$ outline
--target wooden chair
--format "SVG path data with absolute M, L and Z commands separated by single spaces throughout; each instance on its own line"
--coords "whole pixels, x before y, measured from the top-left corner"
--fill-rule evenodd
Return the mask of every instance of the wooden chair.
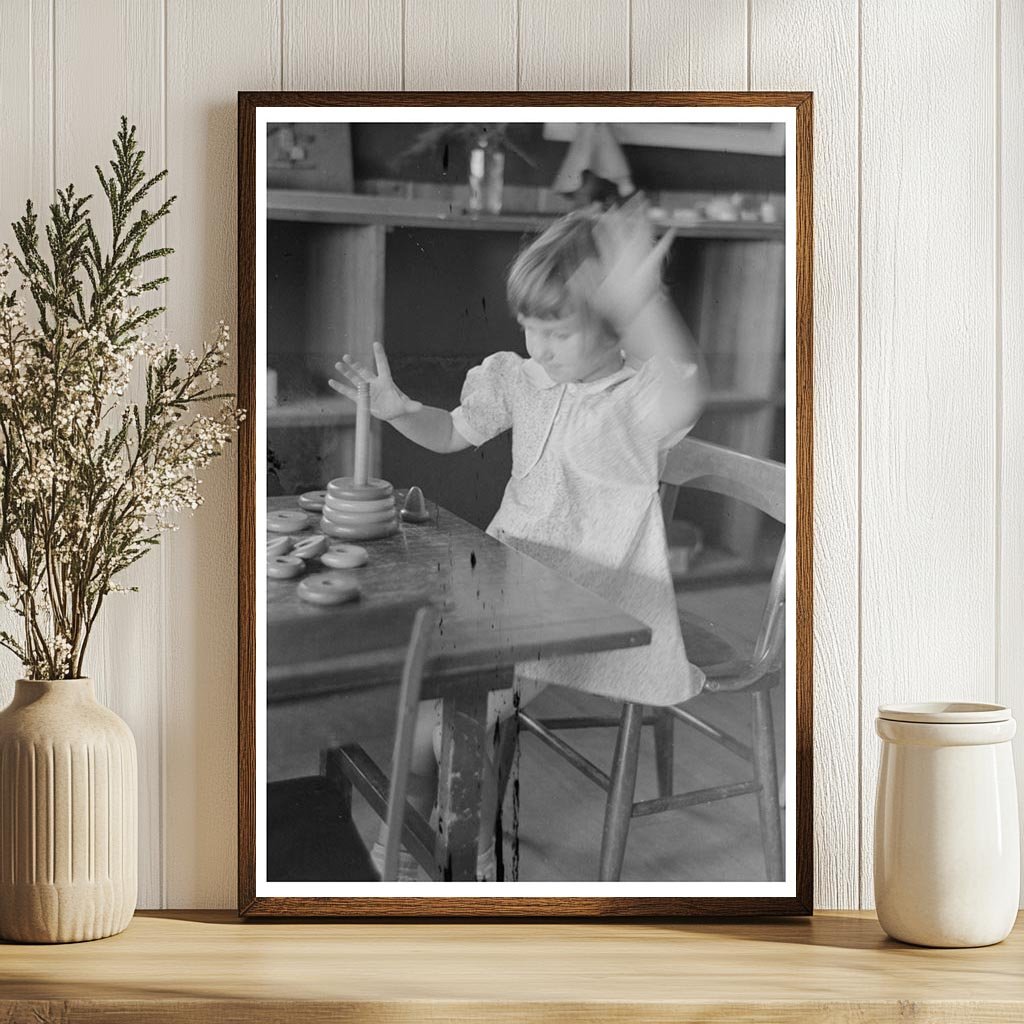
M 785 649 L 785 538 L 777 556 L 758 633 L 751 647 L 707 621 L 681 613 L 680 623 L 689 659 L 708 676 L 704 691 L 749 693 L 752 707 L 752 744 L 748 744 L 694 714 L 684 705 L 646 710 L 642 705 L 625 702 L 619 718 L 586 717 L 539 720 L 521 711 L 501 738 L 502 787 L 508 779 L 518 731 L 524 730 L 539 739 L 608 793 L 600 859 L 600 880 L 619 880 L 631 819 L 753 793 L 757 795 L 767 879 L 780 881 L 784 876 L 784 855 L 770 692 L 781 680 Z M 763 512 L 779 523 L 786 524 L 785 466 L 694 439 L 685 439 L 667 455 L 661 490 L 663 515 L 671 521 L 681 486 L 719 493 Z M 673 727 L 678 720 L 752 764 L 753 778 L 679 794 L 673 791 Z M 606 773 L 557 734 L 562 730 L 614 726 L 618 730 L 611 772 Z M 659 797 L 636 802 L 634 796 L 642 725 L 654 726 Z
M 372 765 L 362 748 L 352 745 L 321 751 L 320 775 L 271 783 L 267 788 L 268 881 L 375 881 L 379 879 L 351 817 L 351 763 Z M 387 609 L 391 630 L 401 630 L 403 619 L 412 614 L 410 637 L 398 690 L 395 738 L 388 777 L 372 805 L 389 826 L 381 881 L 392 881 L 397 878 L 398 856 L 402 838 L 413 737 L 424 667 L 438 623 L 438 611 L 433 605 L 419 603 Z M 358 632 L 360 610 L 354 607 L 350 628 Z

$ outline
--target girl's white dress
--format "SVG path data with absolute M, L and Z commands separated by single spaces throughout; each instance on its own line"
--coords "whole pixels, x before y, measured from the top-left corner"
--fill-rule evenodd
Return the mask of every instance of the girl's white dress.
M 667 416 L 663 389 L 680 367 L 655 357 L 637 366 L 627 364 L 611 375 L 588 383 L 564 384 L 553 381 L 538 363 L 511 352 L 498 352 L 468 372 L 459 407 L 451 413 L 457 432 L 475 447 L 512 428 L 513 472 L 499 509 L 486 532 L 603 597 L 652 628 L 652 643 L 645 647 L 548 659 L 517 665 L 517 678 L 562 685 L 616 699 L 654 705 L 671 705 L 688 699 L 702 690 L 704 674 L 688 662 L 679 627 L 658 488 L 665 452 L 693 427 Z

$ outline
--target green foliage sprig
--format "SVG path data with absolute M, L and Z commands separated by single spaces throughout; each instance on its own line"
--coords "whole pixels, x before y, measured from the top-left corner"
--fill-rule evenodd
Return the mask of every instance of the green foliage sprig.
M 79 678 L 88 641 L 106 594 L 124 589 L 113 579 L 157 543 L 162 531 L 177 528 L 170 515 L 200 505 L 198 471 L 224 450 L 242 417 L 231 393 L 220 391 L 218 371 L 227 362 L 228 330 L 222 322 L 215 340 L 184 356 L 174 344 L 148 339 L 146 327 L 165 307 L 141 307 L 138 296 L 157 290 L 168 278 L 144 279 L 146 264 L 172 254 L 169 247 L 146 249 L 147 234 L 172 208 L 173 195 L 151 210 L 140 206 L 167 171 L 147 177 L 135 127 L 122 118 L 108 175 L 95 167 L 110 213 L 111 242 L 101 245 L 87 206 L 92 197 L 76 195 L 73 185 L 58 191 L 45 228 L 45 251 L 32 202 L 13 227 L 20 254 L 0 246 L 0 563 L 4 569 L 0 597 L 21 620 L 20 636 L 0 630 L 0 644 L 19 656 L 30 678 Z M 28 289 L 36 310 L 30 319 L 22 293 Z M 16 269 L 23 280 L 16 287 L 11 276 Z M 214 402 L 212 413 L 198 410 Z

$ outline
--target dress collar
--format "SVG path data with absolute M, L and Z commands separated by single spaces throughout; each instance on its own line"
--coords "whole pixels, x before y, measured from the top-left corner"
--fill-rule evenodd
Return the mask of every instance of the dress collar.
M 590 391 L 603 391 L 625 379 L 633 376 L 636 372 L 636 365 L 628 357 L 621 368 L 607 376 L 594 381 L 565 385 L 574 389 L 582 389 Z M 538 390 L 544 390 L 555 387 L 561 386 L 559 382 L 553 380 L 541 366 L 532 359 L 526 359 L 522 365 L 522 371 L 527 380 Z

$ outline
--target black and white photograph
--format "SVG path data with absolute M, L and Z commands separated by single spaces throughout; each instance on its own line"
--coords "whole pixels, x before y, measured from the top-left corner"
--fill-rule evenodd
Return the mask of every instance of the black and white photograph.
M 256 107 L 254 445 L 254 581 L 255 897 L 432 899 L 784 898 L 796 895 L 796 392 L 795 115 L 791 107 Z

